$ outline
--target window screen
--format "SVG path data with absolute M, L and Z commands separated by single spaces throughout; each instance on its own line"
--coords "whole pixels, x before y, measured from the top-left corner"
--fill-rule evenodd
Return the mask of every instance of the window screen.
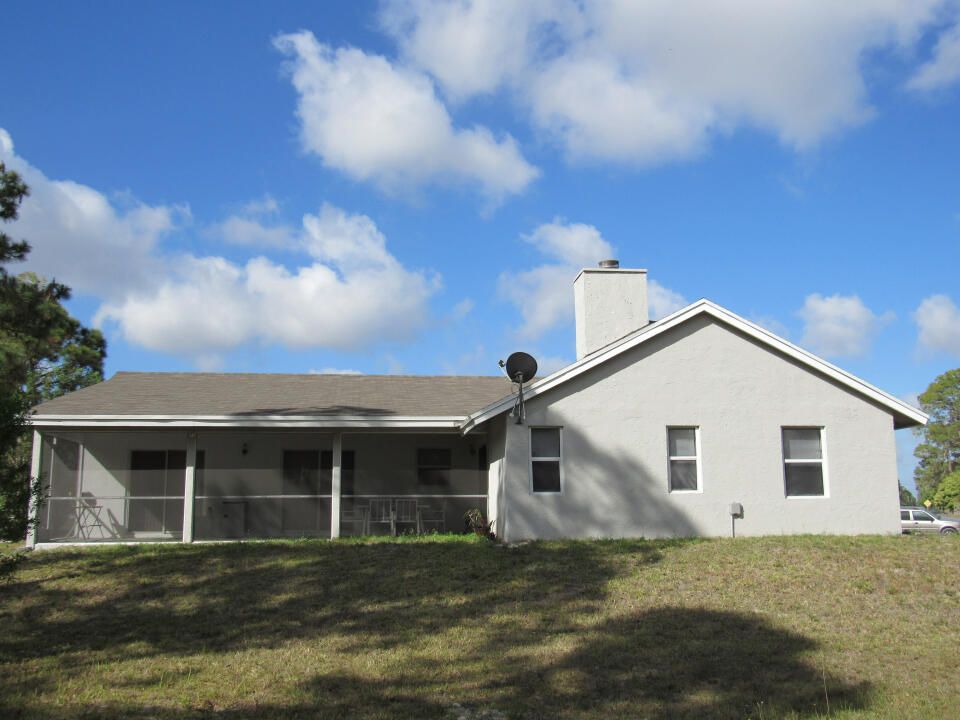
M 551 428 L 531 428 L 531 482 L 533 493 L 560 493 L 562 488 L 561 479 L 561 446 L 560 427 Z
M 697 429 L 693 427 L 674 427 L 668 429 L 669 473 L 669 491 L 697 491 L 699 487 L 698 465 Z
M 824 496 L 824 486 L 822 444 L 822 428 L 782 428 L 785 481 L 785 492 L 788 497 L 811 496 Z

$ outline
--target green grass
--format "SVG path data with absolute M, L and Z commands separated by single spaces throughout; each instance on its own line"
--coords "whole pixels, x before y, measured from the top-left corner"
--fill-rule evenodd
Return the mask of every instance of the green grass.
M 960 699 L 960 540 L 940 537 L 805 537 L 694 541 L 549 542 L 505 547 L 466 537 L 394 542 L 295 542 L 65 549 L 32 553 L 0 587 L 0 718 L 266 718 L 489 717 L 560 718 L 803 718 L 824 717 L 935 718 L 955 715 Z

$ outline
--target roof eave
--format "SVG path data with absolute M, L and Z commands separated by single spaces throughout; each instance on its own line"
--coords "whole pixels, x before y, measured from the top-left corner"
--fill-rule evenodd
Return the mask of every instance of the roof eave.
M 62 427 L 81 428 L 248 428 L 340 428 L 459 429 L 466 417 L 462 416 L 382 416 L 376 417 L 352 415 L 326 416 L 226 415 L 216 416 L 182 415 L 73 415 L 36 414 L 28 418 L 28 423 L 37 429 Z

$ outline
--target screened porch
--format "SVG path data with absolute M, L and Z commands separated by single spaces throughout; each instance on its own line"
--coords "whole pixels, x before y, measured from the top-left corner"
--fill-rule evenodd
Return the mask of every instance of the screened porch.
M 486 513 L 488 465 L 483 435 L 465 438 L 456 433 L 276 431 L 272 430 L 148 431 L 101 430 L 93 431 L 43 431 L 34 459 L 47 496 L 36 510 L 35 541 L 46 543 L 69 542 L 188 541 L 349 536 L 464 531 L 464 512 L 475 507 Z

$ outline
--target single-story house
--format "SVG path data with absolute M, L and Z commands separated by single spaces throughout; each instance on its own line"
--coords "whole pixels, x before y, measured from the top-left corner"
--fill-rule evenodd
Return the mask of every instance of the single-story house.
M 505 376 L 467 377 L 173 373 L 118 373 L 108 381 L 38 405 L 33 414 L 33 469 L 48 488 L 48 498 L 32 510 L 37 520 L 28 543 L 214 540 L 464 530 L 464 512 L 479 508 L 501 539 L 755 535 L 791 533 L 899 533 L 895 430 L 925 424 L 923 412 L 706 299 L 654 322 L 648 321 L 646 272 L 607 262 L 580 272 L 574 282 L 577 361 L 524 387 L 524 412 L 516 410 L 517 387 Z

